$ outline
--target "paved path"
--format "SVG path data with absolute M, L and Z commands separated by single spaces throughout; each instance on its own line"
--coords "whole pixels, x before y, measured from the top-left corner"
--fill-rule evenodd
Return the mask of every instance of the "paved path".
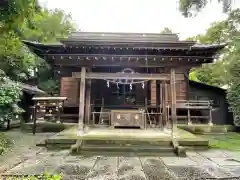
M 12 175 L 19 175 L 40 174 L 46 171 L 53 173 L 63 173 L 65 180 L 71 179 L 82 180 L 166 180 L 185 179 L 207 179 L 211 178 L 240 179 L 240 153 L 236 152 L 213 150 L 202 152 L 188 152 L 188 157 L 184 158 L 176 157 L 142 157 L 134 156 L 130 157 L 116 156 L 111 157 L 105 156 L 73 156 L 69 154 L 68 150 L 51 152 L 43 149 L 42 151 L 38 153 L 35 157 L 31 157 L 18 165 L 8 170 L 5 174 Z
M 199 152 L 191 151 L 187 152 L 187 157 L 183 158 L 177 157 L 140 157 L 134 154 L 130 157 L 116 156 L 74 156 L 70 155 L 68 150 L 54 151 L 48 151 L 44 148 L 36 147 L 34 144 L 52 134 L 37 134 L 35 135 L 23 133 L 17 130 L 8 132 L 7 134 L 10 138 L 15 140 L 15 144 L 11 151 L 5 155 L 0 157 L 0 174 L 3 173 L 6 175 L 26 175 L 41 174 L 45 171 L 52 173 L 64 173 L 64 180 L 149 180 L 173 180 L 177 179 L 186 180 L 217 178 L 232 179 L 240 179 L 240 152 L 234 152 L 219 150 L 211 150 Z
M 13 146 L 8 150 L 6 154 L 0 156 L 0 174 L 5 171 L 28 159 L 32 157 L 35 157 L 37 153 L 41 152 L 42 148 L 36 146 L 36 143 L 48 137 L 53 135 L 53 133 L 39 133 L 35 135 L 34 135 L 30 133 L 25 133 L 23 132 L 19 129 L 15 129 L 8 131 L 4 132 L 4 134 L 11 140 L 13 141 Z

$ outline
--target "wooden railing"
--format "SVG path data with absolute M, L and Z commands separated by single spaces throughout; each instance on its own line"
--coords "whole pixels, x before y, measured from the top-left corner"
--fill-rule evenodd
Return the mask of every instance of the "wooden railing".
M 210 101 L 204 101 L 200 100 L 202 101 L 196 100 L 181 100 L 177 101 L 177 108 L 190 109 L 210 109 L 212 104 L 212 102 Z
M 187 118 L 188 122 L 188 124 L 192 124 L 192 119 L 208 119 L 208 123 L 211 124 L 212 124 L 212 101 L 196 100 L 183 101 L 185 100 L 181 101 L 177 101 L 177 109 L 186 109 L 187 111 L 187 116 L 178 116 L 178 119 L 183 119 Z M 190 111 L 193 110 L 205 110 L 209 111 L 209 112 L 208 116 L 191 116 Z

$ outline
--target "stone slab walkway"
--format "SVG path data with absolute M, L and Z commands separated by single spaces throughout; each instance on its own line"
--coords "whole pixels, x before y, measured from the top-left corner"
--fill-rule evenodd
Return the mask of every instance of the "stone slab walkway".
M 0 156 L 0 174 L 7 170 L 28 159 L 33 158 L 39 153 L 42 151 L 42 148 L 36 146 L 36 143 L 48 137 L 53 135 L 53 133 L 39 133 L 35 135 L 31 133 L 25 133 L 23 132 L 19 129 L 15 129 L 8 131 L 4 132 L 0 132 L 0 133 L 4 133 L 9 139 L 13 141 L 13 143 L 12 147 L 8 150 L 6 154 Z
M 41 174 L 45 171 L 52 173 L 63 173 L 65 180 L 71 179 L 82 180 L 174 180 L 179 179 L 183 180 L 192 179 L 216 179 L 220 178 L 229 179 L 240 179 L 240 152 L 234 152 L 215 150 L 211 150 L 203 152 L 196 152 L 192 151 L 187 153 L 187 157 L 143 157 L 133 156 L 129 157 L 117 156 L 74 156 L 70 155 L 68 150 L 56 151 L 47 151 L 43 148 L 41 152 L 19 164 L 5 172 L 4 175 L 35 175 Z
M 3 156 L 0 156 L 0 174 L 4 175 L 0 179 L 6 176 L 17 175 L 38 175 L 46 171 L 50 173 L 63 173 L 63 179 L 66 180 L 174 180 L 178 179 L 182 180 L 209 179 L 240 179 L 240 152 L 235 152 L 219 150 L 211 150 L 198 152 L 192 151 L 187 151 L 187 157 L 160 157 L 155 156 L 151 157 L 143 156 L 139 156 L 133 153 L 129 157 L 119 156 L 111 156 L 107 155 L 97 156 L 88 155 L 80 156 L 73 156 L 69 154 L 69 150 L 48 151 L 44 148 L 36 147 L 35 144 L 53 134 L 37 134 L 34 136 L 29 133 L 23 133 L 18 130 L 7 132 L 7 135 L 16 142 L 13 147 L 8 153 Z

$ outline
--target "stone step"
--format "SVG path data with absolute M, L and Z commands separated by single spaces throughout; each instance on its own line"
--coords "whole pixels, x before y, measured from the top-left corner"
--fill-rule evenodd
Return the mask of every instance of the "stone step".
M 127 146 L 128 145 L 122 146 L 106 146 L 83 145 L 82 148 L 82 150 L 87 151 L 109 151 L 114 152 L 112 151 L 119 152 L 138 152 L 149 152 L 147 153 L 156 152 L 172 152 L 174 151 L 173 147 L 169 147 L 153 146 L 144 146 L 146 147 L 140 146 L 131 146 L 133 145 Z
M 144 146 L 155 146 L 170 147 L 172 145 L 172 141 L 171 140 L 161 141 L 156 141 L 140 140 L 84 140 L 84 144 L 87 145 L 118 145 L 130 145 L 135 146 L 133 145 Z

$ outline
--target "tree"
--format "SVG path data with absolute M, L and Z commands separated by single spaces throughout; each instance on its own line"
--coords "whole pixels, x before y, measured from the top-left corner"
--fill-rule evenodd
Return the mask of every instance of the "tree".
M 32 21 L 33 25 L 31 29 L 27 26 L 23 26 L 22 31 L 25 37 L 25 39 L 32 41 L 36 41 L 44 43 L 54 43 L 59 42 L 57 38 L 62 37 L 60 38 L 68 36 L 71 32 L 76 30 L 76 27 L 72 20 L 70 14 L 66 14 L 63 10 L 56 9 L 50 11 L 46 9 L 42 9 L 41 14 L 36 14 L 36 15 Z M 51 94 L 58 94 L 58 91 L 59 83 L 55 77 L 54 76 L 51 67 L 44 61 L 36 57 L 35 56 L 35 61 L 37 66 L 39 70 L 38 81 L 38 86 L 43 90 Z
M 240 9 L 236 9 L 230 13 L 228 19 L 224 21 L 213 23 L 211 27 L 207 30 L 206 34 L 195 36 L 197 37 L 188 38 L 188 40 L 194 40 L 204 44 L 212 44 L 227 43 L 229 44 L 228 45 L 221 53 L 219 58 L 214 63 L 210 64 L 204 65 L 200 68 L 198 68 L 194 69 L 194 72 L 198 80 L 204 83 L 212 85 L 221 87 L 227 83 L 227 78 L 228 71 L 227 73 L 228 66 L 230 62 L 229 58 L 229 54 L 232 51 L 233 47 L 232 43 L 228 43 L 232 41 L 237 38 L 236 37 L 240 36 L 238 27 L 240 23 Z
M 239 79 L 240 75 L 240 40 L 235 40 L 234 45 L 234 50 L 229 56 L 229 60 L 230 62 L 228 72 L 228 83 L 229 87 L 227 95 L 228 101 L 230 105 L 231 111 L 233 112 L 234 118 L 234 123 L 236 126 L 240 126 L 240 83 Z
M 58 86 L 58 83 L 52 74 L 51 69 L 43 60 L 37 57 L 28 50 L 28 48 L 23 45 L 22 40 L 26 40 L 42 42 L 46 43 L 51 42 L 57 42 L 57 38 L 67 36 L 71 31 L 75 30 L 75 26 L 72 21 L 71 16 L 58 9 L 50 11 L 39 7 L 37 0 L 9 0 L 0 3 L 0 9 L 1 13 L 0 18 L 0 65 L 1 69 L 0 84 L 0 122 L 11 119 L 14 115 L 22 112 L 17 105 L 21 98 L 21 91 L 15 83 L 8 83 L 12 80 L 25 81 L 32 78 L 31 71 L 37 67 L 39 68 L 39 72 L 38 81 L 41 87 L 45 88 L 49 92 L 55 91 Z
M 4 0 L 4 1 L 0 3 L 0 10 L 1 14 L 0 18 L 1 26 L 1 34 L 2 32 L 2 31 L 11 30 L 17 31 L 18 27 L 18 26 L 22 24 L 22 22 L 27 21 L 30 23 L 33 15 L 40 9 L 40 7 L 37 0 Z
M 182 11 L 183 16 L 188 17 L 190 17 L 199 12 L 205 7 L 206 7 L 207 4 L 211 2 L 211 0 L 180 0 L 179 3 L 179 9 L 181 13 Z M 231 10 L 231 6 L 233 2 L 232 0 L 218 0 L 219 3 L 222 3 L 223 11 L 224 12 L 229 12 Z
M 166 27 L 159 33 L 164 34 L 173 34 L 173 32 L 170 28 Z
M 53 83 L 56 82 L 52 77 L 51 68 L 43 61 L 30 52 L 27 47 L 23 46 L 21 40 L 25 40 L 41 42 L 46 43 L 54 43 L 58 42 L 57 38 L 67 36 L 70 32 L 76 30 L 75 25 L 72 20 L 70 15 L 65 13 L 61 10 L 57 9 L 50 11 L 46 9 L 42 9 L 32 15 L 31 25 L 29 21 L 23 21 L 22 23 L 18 23 L 19 27 L 18 29 L 20 33 L 15 33 L 14 29 L 4 32 L 2 36 L 0 34 L 0 42 L 2 39 L 2 47 L 3 51 L 0 51 L 0 67 L 5 71 L 6 75 L 17 81 L 25 81 L 32 78 L 29 70 L 35 69 L 36 66 L 42 70 L 39 73 L 39 83 L 41 87 L 45 90 L 49 91 L 50 89 L 46 82 L 49 82 L 52 88 L 56 89 L 57 85 Z M 44 84 L 42 87 L 40 84 Z M 43 68 L 38 67 L 42 66 Z M 45 79 L 42 78 L 45 77 Z

